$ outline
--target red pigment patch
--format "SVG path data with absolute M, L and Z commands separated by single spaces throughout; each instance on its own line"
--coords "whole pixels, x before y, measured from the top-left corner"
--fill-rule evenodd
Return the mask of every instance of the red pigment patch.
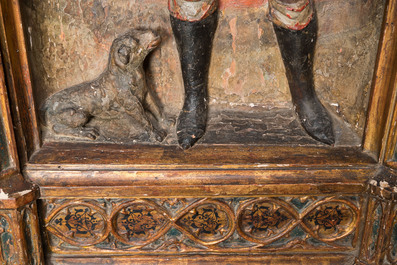
M 232 8 L 238 8 L 257 7 L 262 6 L 268 0 L 220 0 L 220 9 L 223 9 L 231 7 Z

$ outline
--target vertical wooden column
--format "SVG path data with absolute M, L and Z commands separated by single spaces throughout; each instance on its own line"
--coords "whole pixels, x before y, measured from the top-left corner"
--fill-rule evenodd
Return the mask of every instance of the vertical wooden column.
M 38 197 L 38 190 L 33 187 L 29 187 L 20 189 L 18 187 L 16 192 L 8 193 L 0 189 L 0 264 L 9 265 L 29 265 L 44 264 L 43 255 L 40 237 L 39 220 L 37 212 L 37 207 L 36 200 Z M 13 176 L 14 181 L 16 179 L 23 182 L 22 175 Z
M 19 8 L 19 1 L 0 0 L 0 45 L 1 49 L 0 68 L 0 123 L 2 123 L 1 132 L 5 140 L 2 144 L 8 145 L 2 149 L 4 153 L 2 157 L 9 161 L 0 171 L 0 265 L 31 265 L 44 264 L 40 235 L 39 220 L 36 202 L 39 196 L 38 188 L 27 182 L 21 174 L 21 165 L 25 164 L 29 157 L 39 145 L 39 139 L 30 81 L 30 76 L 27 59 Z
M 356 264 L 372 264 L 376 265 L 381 264 L 397 264 L 397 179 L 397 175 L 389 170 L 382 169 L 376 177 L 369 182 L 369 198 L 365 225 L 359 257 L 356 261 Z
M 395 32 L 395 26 L 397 22 L 397 1 L 389 0 L 386 4 L 385 12 L 378 52 L 378 58 L 376 63 L 374 75 L 372 83 L 372 89 L 370 102 L 368 110 L 365 136 L 363 146 L 365 150 L 369 151 L 378 156 L 380 155 L 382 144 L 383 135 L 387 130 L 388 121 L 387 120 L 393 92 L 393 88 L 395 81 L 396 72 L 397 44 L 397 35 Z
M 33 96 L 32 88 L 23 28 L 19 3 L 21 1 L 15 0 L 0 0 L 0 45 L 5 76 L 13 121 L 19 160 L 21 164 L 25 164 L 32 153 L 40 147 L 40 138 Z

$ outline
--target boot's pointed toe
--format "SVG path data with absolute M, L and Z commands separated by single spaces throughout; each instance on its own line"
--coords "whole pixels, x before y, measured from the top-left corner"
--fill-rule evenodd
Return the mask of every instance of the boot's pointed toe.
M 186 150 L 192 147 L 204 134 L 204 130 L 198 129 L 195 130 L 191 128 L 190 129 L 189 131 L 185 130 L 178 130 L 177 133 L 178 143 L 183 150 Z
M 327 111 L 316 96 L 312 98 L 302 100 L 298 103 L 296 103 L 296 112 L 298 116 L 302 126 L 308 134 L 316 140 L 326 144 L 331 145 L 335 143 L 335 138 L 333 130 L 333 124 L 331 119 Z

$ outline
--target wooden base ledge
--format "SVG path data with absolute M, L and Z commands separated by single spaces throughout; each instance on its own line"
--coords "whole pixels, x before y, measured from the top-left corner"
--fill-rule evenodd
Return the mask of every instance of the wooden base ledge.
M 48 143 L 31 158 L 24 171 L 30 180 L 40 186 L 42 198 L 57 197 L 82 197 L 89 198 L 112 197 L 145 197 L 168 196 L 184 197 L 223 196 L 292 195 L 345 193 L 358 194 L 366 190 L 368 179 L 377 171 L 377 165 L 374 159 L 357 148 L 348 147 L 328 148 L 314 146 L 293 148 L 284 146 L 278 147 L 273 146 L 211 145 L 198 146 L 185 152 L 174 146 L 132 146 L 128 148 L 112 144 L 76 144 Z
M 75 265 L 79 264 L 90 265 L 110 264 L 127 265 L 141 264 L 150 265 L 170 265 L 174 264 L 181 265 L 199 265 L 203 264 L 220 265 L 228 264 L 233 265 L 252 265 L 281 264 L 285 265 L 289 264 L 294 265 L 310 264 L 323 265 L 333 265 L 354 264 L 354 256 L 350 255 L 336 254 L 325 254 L 320 255 L 311 253 L 313 254 L 285 255 L 269 255 L 265 256 L 261 255 L 256 256 L 254 255 L 210 255 L 168 256 L 155 256 L 155 255 L 143 257 L 142 256 L 106 257 L 97 258 L 93 257 L 88 258 L 78 257 L 69 258 L 65 257 L 51 257 L 48 264 L 67 265 Z
M 348 193 L 361 193 L 366 190 L 368 179 L 376 172 L 377 168 L 329 170 L 328 169 L 303 171 L 299 170 L 279 170 L 275 171 L 267 170 L 258 171 L 246 170 L 228 171 L 222 170 L 212 171 L 208 170 L 200 171 L 72 171 L 27 171 L 29 178 L 41 187 L 41 194 L 42 198 L 58 196 L 67 197 L 126 197 L 169 196 L 243 196 L 266 195 L 278 195 L 287 194 L 292 195 L 315 194 Z

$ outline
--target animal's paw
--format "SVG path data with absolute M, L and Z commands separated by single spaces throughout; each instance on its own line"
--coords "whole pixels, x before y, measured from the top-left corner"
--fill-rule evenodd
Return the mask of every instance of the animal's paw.
M 165 138 L 167 134 L 165 131 L 159 130 L 153 130 L 153 131 L 150 138 L 158 142 L 162 142 Z
M 161 124 L 165 127 L 167 128 L 174 127 L 176 123 L 176 118 L 174 117 L 166 117 L 161 119 Z
M 80 136 L 84 138 L 87 138 L 91 140 L 96 140 L 99 135 L 99 133 L 97 129 L 95 128 L 85 127 L 80 130 Z

